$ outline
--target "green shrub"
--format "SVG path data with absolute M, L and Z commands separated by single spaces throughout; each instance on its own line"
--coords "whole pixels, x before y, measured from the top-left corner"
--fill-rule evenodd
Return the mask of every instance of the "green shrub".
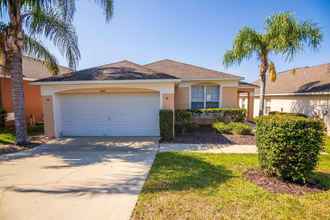
M 302 113 L 297 113 L 285 112 L 271 111 L 270 113 L 269 111 L 269 115 L 276 115 L 291 116 L 299 116 L 307 118 L 308 116 Z
M 44 133 L 44 124 L 42 123 L 38 123 L 32 126 L 28 127 L 28 134 L 31 135 L 39 135 Z
M 190 110 L 196 115 L 198 115 L 209 116 L 213 118 L 217 121 L 221 121 L 226 123 L 233 122 L 243 122 L 246 117 L 246 111 L 245 109 L 235 108 L 209 108 L 211 109 L 206 109 Z
M 6 111 L 4 109 L 0 108 L 0 129 L 4 129 L 5 127 L 6 113 Z
M 159 115 L 159 121 L 160 133 L 161 139 L 167 141 L 173 139 L 174 132 L 173 129 L 173 111 L 171 110 L 160 110 Z
M 227 125 L 231 128 L 231 132 L 234 134 L 243 135 L 247 135 L 252 134 L 252 130 L 251 126 L 248 125 L 240 122 L 232 122 Z
M 229 125 L 223 122 L 216 122 L 212 124 L 212 127 L 220 134 L 231 134 L 232 131 L 230 126 L 227 126 Z
M 252 129 L 251 126 L 248 125 L 243 123 L 237 122 L 232 122 L 227 124 L 223 122 L 214 122 L 212 126 L 218 133 L 223 134 L 234 134 L 243 135 L 247 135 L 252 133 Z
M 280 115 L 265 116 L 256 118 L 256 135 L 260 166 L 270 175 L 274 175 L 293 182 L 305 183 L 312 171 L 318 163 L 320 151 L 324 140 L 324 124 L 319 120 L 296 116 Z
M 193 125 L 192 120 L 192 112 L 191 112 L 187 110 L 176 110 L 175 113 L 175 131 L 179 133 L 183 134 L 187 131 L 191 129 L 192 129 Z

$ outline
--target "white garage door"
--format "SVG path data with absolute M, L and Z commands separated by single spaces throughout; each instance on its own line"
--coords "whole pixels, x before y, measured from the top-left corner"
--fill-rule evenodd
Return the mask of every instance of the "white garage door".
M 60 97 L 61 121 L 59 127 L 61 128 L 59 133 L 63 136 L 159 136 L 159 109 L 160 103 L 159 98 L 159 94 L 155 93 L 145 93 L 135 94 L 90 94 L 68 95 L 64 95 Z

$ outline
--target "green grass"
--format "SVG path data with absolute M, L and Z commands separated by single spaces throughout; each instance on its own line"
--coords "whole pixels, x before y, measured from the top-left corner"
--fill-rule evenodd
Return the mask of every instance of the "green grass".
M 330 155 L 330 136 L 327 136 L 325 140 L 325 152 L 329 153 Z
M 330 219 L 330 190 L 324 192 L 307 194 L 303 196 L 299 196 L 286 194 L 277 194 L 271 193 L 246 180 L 242 175 L 248 168 L 258 167 L 257 155 L 235 154 L 213 154 L 168 152 L 158 154 L 149 175 L 134 211 L 133 219 L 246 219 Z M 315 177 L 323 185 L 330 188 L 330 155 L 322 155 Z
M 15 135 L 12 132 L 8 131 L 1 131 L 0 134 L 0 144 L 14 144 L 16 139 Z
M 16 138 L 14 132 L 14 131 L 6 129 L 1 131 L 0 132 L 0 144 L 14 144 L 16 140 Z M 28 128 L 28 135 L 33 136 L 43 134 L 43 129 L 44 129 L 42 124 L 38 124 L 36 125 Z

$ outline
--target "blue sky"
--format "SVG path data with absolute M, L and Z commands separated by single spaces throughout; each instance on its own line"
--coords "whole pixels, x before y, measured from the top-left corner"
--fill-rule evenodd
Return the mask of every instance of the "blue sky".
M 299 20 L 311 20 L 319 24 L 324 34 L 324 40 L 319 51 L 306 50 L 289 63 L 280 57 L 272 57 L 279 71 L 294 67 L 309 66 L 330 62 L 330 1 L 326 0 L 321 1 L 315 0 L 288 0 L 246 1 L 205 0 L 201 1 L 197 0 L 114 0 L 114 16 L 110 23 L 106 23 L 101 9 L 92 1 L 78 1 L 74 23 L 79 37 L 79 45 L 82 55 L 78 69 L 90 67 L 126 59 L 142 64 L 166 58 L 172 59 L 222 71 L 239 74 L 244 77 L 250 82 L 258 78 L 258 63 L 255 58 L 245 61 L 239 66 L 225 68 L 222 64 L 223 55 L 227 49 L 231 48 L 234 37 L 241 27 L 246 26 L 252 27 L 259 31 L 263 31 L 264 18 L 277 12 L 292 11 Z M 65 64 L 65 60 L 53 49 L 61 64 Z

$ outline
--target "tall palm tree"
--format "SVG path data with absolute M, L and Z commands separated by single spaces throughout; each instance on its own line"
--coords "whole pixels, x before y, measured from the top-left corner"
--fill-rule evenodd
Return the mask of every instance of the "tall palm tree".
M 12 88 L 12 100 L 15 116 L 16 140 L 17 144 L 24 144 L 28 141 L 26 129 L 23 82 L 22 59 L 23 52 L 36 57 L 42 59 L 50 70 L 54 73 L 58 73 L 58 68 L 56 59 L 42 44 L 40 40 L 45 38 L 51 41 L 60 51 L 66 58 L 71 68 L 76 68 L 80 57 L 76 33 L 72 24 L 73 16 L 76 9 L 75 4 L 75 0 L 0 0 L 0 16 L 3 20 L 4 28 L 0 37 L 3 41 L 0 46 L 1 54 L 5 56 L 3 60 L 5 68 L 11 76 Z M 103 8 L 107 22 L 111 19 L 113 12 L 113 0 L 93 0 Z
M 322 41 L 322 35 L 319 27 L 314 23 L 308 21 L 300 22 L 289 12 L 285 12 L 276 14 L 266 19 L 265 24 L 265 31 L 260 33 L 249 27 L 243 27 L 235 37 L 232 49 L 227 51 L 224 56 L 223 62 L 226 67 L 233 64 L 240 64 L 243 60 L 251 58 L 255 54 L 260 63 L 259 68 L 260 94 L 259 99 L 259 115 L 263 115 L 264 111 L 264 101 L 266 78 L 267 71 L 268 71 L 273 82 L 276 80 L 275 64 L 268 58 L 272 54 L 284 56 L 287 61 L 291 61 L 297 53 L 302 51 L 305 45 L 309 46 L 310 48 L 317 49 Z

